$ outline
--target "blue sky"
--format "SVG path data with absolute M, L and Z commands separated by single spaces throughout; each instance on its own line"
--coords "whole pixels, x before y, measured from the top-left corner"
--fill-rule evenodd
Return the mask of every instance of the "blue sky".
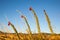
M 2 26 L 0 25 L 0 30 L 7 32 L 8 29 L 10 32 L 14 32 L 12 28 L 6 24 L 8 24 L 8 20 L 7 22 L 6 17 L 8 17 L 9 21 L 13 22 L 11 23 L 15 25 L 15 28 L 19 31 L 17 32 L 21 32 L 25 33 L 27 29 L 27 26 L 24 20 L 24 18 L 23 20 L 20 16 L 22 15 L 15 11 L 17 10 L 21 10 L 23 13 L 27 18 L 29 24 L 32 31 L 33 32 L 37 32 L 37 30 L 35 20 L 33 16 L 34 16 L 30 10 L 28 9 L 31 7 L 34 9 L 39 19 L 40 29 L 41 27 L 41 32 L 45 32 L 50 33 L 47 22 L 46 23 L 46 19 L 43 11 L 45 9 L 50 19 L 52 27 L 55 33 L 60 33 L 60 24 L 59 26 L 60 22 L 60 17 L 59 19 L 60 15 L 60 0 L 0 0 L 0 24 L 3 24 L 6 26 Z

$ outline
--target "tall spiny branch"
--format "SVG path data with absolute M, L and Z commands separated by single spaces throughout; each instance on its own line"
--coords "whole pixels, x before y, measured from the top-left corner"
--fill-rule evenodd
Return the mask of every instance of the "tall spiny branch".
M 52 34 L 54 33 L 52 28 L 50 20 L 45 10 L 44 11 L 46 18 L 50 31 Z
M 29 10 L 33 12 L 36 22 L 36 26 L 37 26 L 38 33 L 42 33 L 41 32 L 39 24 L 38 18 L 35 12 L 32 8 L 31 6 Z
M 32 33 L 29 25 L 27 20 L 25 16 L 22 15 L 21 17 L 24 18 L 25 21 L 27 25 L 29 32 L 30 37 L 32 40 Z
M 9 21 L 8 24 L 8 26 L 12 25 L 11 26 L 14 30 L 17 35 L 19 40 L 20 40 L 19 34 L 18 33 L 16 29 L 13 24 Z

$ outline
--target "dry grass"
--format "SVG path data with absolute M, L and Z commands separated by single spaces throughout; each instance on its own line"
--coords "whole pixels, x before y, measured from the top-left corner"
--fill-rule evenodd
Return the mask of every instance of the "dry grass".
M 32 34 L 33 40 L 60 40 L 60 34 L 56 34 L 52 35 L 48 33 L 42 33 L 42 34 L 41 36 L 40 34 L 41 38 L 37 36 L 39 36 L 38 34 Z M 18 38 L 16 34 L 14 33 L 0 33 L 0 40 L 18 40 Z M 24 39 L 23 40 L 28 40 L 31 38 L 29 38 L 29 34 L 18 33 L 20 34 L 18 35 Z M 20 39 L 21 40 L 22 40 L 23 39 Z

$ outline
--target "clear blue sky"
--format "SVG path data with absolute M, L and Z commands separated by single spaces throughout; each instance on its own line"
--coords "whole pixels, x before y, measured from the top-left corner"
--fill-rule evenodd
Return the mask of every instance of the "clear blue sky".
M 36 24 L 34 19 L 33 16 L 32 12 L 29 10 L 30 6 L 34 9 L 39 19 L 40 29 L 41 27 L 41 32 L 45 32 L 50 33 L 47 22 L 46 23 L 46 19 L 43 11 L 45 9 L 50 19 L 52 26 L 53 29 L 55 33 L 60 33 L 60 17 L 59 19 L 60 15 L 60 0 L 0 0 L 0 23 L 1 25 L 1 23 L 5 25 L 4 27 L 0 25 L 0 31 L 1 30 L 7 32 L 8 29 L 10 32 L 14 32 L 12 28 L 9 26 L 8 25 L 8 21 L 6 21 L 6 15 L 8 17 L 9 21 L 11 21 L 15 26 L 19 33 L 20 32 L 24 32 L 22 33 L 26 32 L 27 27 L 25 22 L 24 19 L 21 18 L 19 13 L 15 11 L 17 10 L 21 10 L 26 17 L 27 17 L 29 25 L 30 25 L 32 32 L 37 32 Z M 6 29 L 7 27 L 7 31 Z M 15 21 L 15 19 L 16 19 L 16 20 Z

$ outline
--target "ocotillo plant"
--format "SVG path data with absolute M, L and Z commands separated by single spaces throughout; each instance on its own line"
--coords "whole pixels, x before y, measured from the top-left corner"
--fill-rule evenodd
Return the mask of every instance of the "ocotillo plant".
M 47 20 L 50 31 L 52 34 L 54 33 L 52 28 L 50 20 L 47 14 L 46 13 L 45 9 L 44 12 L 46 17 L 46 21 Z
M 32 8 L 31 6 L 29 10 L 33 12 L 36 22 L 37 30 L 38 28 L 38 33 L 42 33 L 41 32 L 39 24 L 38 18 L 35 12 Z
M 31 33 L 32 33 L 30 29 L 30 27 L 26 18 L 20 10 L 15 10 L 19 13 L 22 14 L 21 17 L 22 19 L 23 17 L 27 25 L 30 32 Z
M 28 27 L 29 32 L 31 39 L 32 37 L 31 33 L 32 35 L 32 33 L 30 29 L 30 27 L 27 20 L 25 16 L 23 16 L 23 12 L 19 11 L 21 10 L 15 10 L 19 13 L 22 14 L 21 17 L 22 19 L 23 17 Z M 30 39 L 29 38 L 29 40 L 30 40 Z
M 22 15 L 21 17 L 24 18 L 25 21 L 27 25 L 29 32 L 31 39 L 32 37 L 32 33 L 30 29 L 30 27 L 27 20 L 25 16 Z
M 12 25 L 11 26 L 14 30 L 17 35 L 19 40 L 20 40 L 19 34 L 18 33 L 16 29 L 13 24 L 9 21 L 8 24 L 8 26 Z

